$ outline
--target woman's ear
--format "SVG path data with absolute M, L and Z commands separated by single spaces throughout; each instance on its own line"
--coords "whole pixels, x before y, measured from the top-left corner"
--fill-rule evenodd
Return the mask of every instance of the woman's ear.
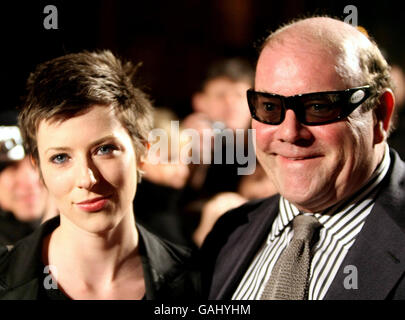
M 388 88 L 379 96 L 379 102 L 378 106 L 374 110 L 375 118 L 376 120 L 374 126 L 374 144 L 380 143 L 386 140 L 388 133 L 390 129 L 391 120 L 394 110 L 395 100 L 393 92 Z
M 33 155 L 29 155 L 30 163 L 31 161 L 32 166 L 38 169 L 39 169 L 39 167 L 37 161 L 34 157 Z
M 42 183 L 45 187 L 47 190 L 47 187 L 43 178 L 42 172 L 40 168 L 39 160 L 36 158 L 31 154 L 30 156 L 29 154 L 30 161 L 32 165 L 38 172 L 40 179 Z
M 151 147 L 151 145 L 149 141 L 144 141 L 143 144 L 145 148 L 145 152 L 144 153 L 140 158 L 139 164 L 143 164 L 146 160 L 147 161 L 149 151 Z
M 150 141 L 143 141 L 142 144 L 144 145 L 145 149 L 145 150 L 142 155 L 138 157 L 137 164 L 138 169 L 139 169 L 142 171 L 145 165 L 145 162 L 147 162 L 149 151 L 151 147 L 151 144 L 148 142 Z

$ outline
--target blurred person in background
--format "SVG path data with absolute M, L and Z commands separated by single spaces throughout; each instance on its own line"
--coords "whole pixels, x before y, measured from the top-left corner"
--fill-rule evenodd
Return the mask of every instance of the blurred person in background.
M 209 200 L 223 192 L 227 193 L 227 196 L 216 197 L 215 202 L 219 209 L 239 204 L 239 197 L 229 193 L 237 193 L 242 176 L 237 174 L 238 163 L 227 164 L 225 158 L 226 150 L 230 148 L 234 154 L 238 148 L 246 153 L 248 141 L 248 131 L 250 123 L 250 113 L 246 98 L 246 92 L 253 84 L 254 70 L 249 61 L 237 57 L 233 58 L 220 59 L 213 62 L 208 68 L 201 82 L 201 86 L 192 97 L 192 104 L 193 112 L 183 120 L 184 127 L 197 130 L 200 134 L 200 164 L 190 164 L 190 176 L 187 182 L 183 199 L 184 216 L 187 221 L 190 237 L 195 239 L 194 232 L 201 220 L 204 206 Z M 212 140 L 209 146 L 203 142 L 203 136 L 209 132 L 214 136 L 214 131 L 219 132 L 231 129 L 234 135 L 237 129 L 244 130 L 243 146 L 236 146 L 236 139 L 230 142 L 226 139 L 222 139 L 222 162 L 218 164 L 213 163 L 214 153 Z M 211 163 L 202 163 L 204 153 L 208 151 L 212 153 Z M 211 215 L 214 220 L 218 213 Z M 204 219 L 204 221 L 212 221 L 212 218 Z M 210 204 L 210 208 L 215 207 Z M 202 221 L 203 225 L 208 225 Z
M 202 81 L 200 89 L 192 95 L 192 108 L 195 111 L 184 119 L 183 124 L 184 128 L 193 128 L 200 132 L 201 138 L 203 135 L 203 130 L 209 131 L 214 129 L 230 129 L 234 131 L 238 129 L 248 130 L 250 123 L 250 118 L 249 109 L 246 99 L 246 91 L 253 85 L 254 72 L 253 68 L 249 62 L 241 58 L 229 58 L 215 61 L 209 66 L 205 75 Z M 222 164 L 199 164 L 190 166 L 190 177 L 188 182 L 188 186 L 197 191 L 204 194 L 208 197 L 222 191 L 236 191 L 238 186 L 239 178 L 236 172 L 237 163 L 233 165 L 225 164 L 225 158 Z M 213 148 L 213 144 L 207 147 L 203 142 L 200 142 L 201 156 L 206 148 Z M 223 146 L 224 151 L 227 147 L 234 148 L 234 145 L 226 145 L 227 141 L 224 141 Z
M 171 147 L 171 141 L 177 137 L 171 135 L 171 124 L 176 121 L 180 124 L 177 115 L 171 110 L 165 107 L 158 107 L 154 109 L 153 117 L 154 121 L 153 129 L 157 129 L 167 137 L 167 143 L 166 148 L 162 148 L 158 154 L 154 154 L 150 153 L 140 167 L 144 173 L 141 184 L 139 185 L 134 202 L 134 210 L 137 214 L 138 221 L 143 225 L 160 236 L 170 241 L 188 246 L 194 246 L 186 234 L 183 218 L 180 212 L 179 202 L 185 185 L 189 176 L 189 169 L 187 165 L 183 163 L 179 157 L 179 152 L 183 142 L 179 141 L 179 149 L 172 152 Z M 149 143 L 159 143 L 164 142 L 154 138 L 154 141 L 149 141 Z M 180 139 L 182 129 L 180 125 L 178 134 Z M 156 155 L 157 159 L 148 159 Z M 149 150 L 152 150 L 152 145 Z
M 207 72 L 200 88 L 192 97 L 192 106 L 195 113 L 211 123 L 218 122 L 222 122 L 226 128 L 235 129 L 245 129 L 249 128 L 250 122 L 250 115 L 248 106 L 246 100 L 246 91 L 252 86 L 254 75 L 254 71 L 252 66 L 247 60 L 240 58 L 230 58 L 216 61 L 209 66 Z
M 25 152 L 21 135 L 20 130 L 17 124 L 18 111 L 11 110 L 0 112 L 0 244 L 7 245 L 12 244 L 34 231 L 40 224 L 45 215 L 47 209 L 48 199 L 47 192 L 40 179 L 39 171 L 33 166 L 30 160 L 30 156 Z
M 402 159 L 405 159 L 405 100 L 405 74 L 403 68 L 399 65 L 393 65 L 391 69 L 391 75 L 395 86 L 393 91 L 395 96 L 396 106 L 393 117 L 393 131 L 389 137 L 388 140 L 389 145 L 395 149 L 398 153 Z

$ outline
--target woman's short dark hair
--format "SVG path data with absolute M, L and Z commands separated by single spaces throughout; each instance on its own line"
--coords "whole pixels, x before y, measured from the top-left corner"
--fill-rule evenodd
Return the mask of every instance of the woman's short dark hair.
M 38 65 L 33 73 L 29 76 L 26 87 L 27 91 L 19 117 L 19 123 L 26 148 L 39 163 L 36 135 L 40 121 L 62 121 L 85 112 L 93 105 L 113 106 L 122 125 L 128 132 L 133 142 L 137 159 L 146 154 L 147 148 L 147 136 L 152 127 L 152 104 L 146 94 L 140 89 L 134 85 L 133 80 L 137 68 L 130 62 L 124 63 L 109 50 L 97 52 L 90 52 L 86 51 L 79 53 L 68 54 L 43 63 Z

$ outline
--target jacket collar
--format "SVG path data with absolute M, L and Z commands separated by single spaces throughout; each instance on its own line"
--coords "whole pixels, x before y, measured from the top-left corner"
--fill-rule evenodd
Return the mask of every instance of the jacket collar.
M 405 165 L 395 152 L 391 152 L 392 164 L 383 184 L 379 195 L 373 208 L 355 242 L 342 263 L 339 270 L 324 299 L 357 299 L 361 300 L 370 299 L 380 300 L 387 298 L 390 292 L 405 271 L 405 215 L 405 203 L 404 199 L 405 189 Z M 357 289 L 345 289 L 348 277 L 357 277 Z

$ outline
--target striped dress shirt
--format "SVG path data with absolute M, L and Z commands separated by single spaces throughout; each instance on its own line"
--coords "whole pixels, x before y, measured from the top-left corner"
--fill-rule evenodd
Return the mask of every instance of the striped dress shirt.
M 313 257 L 310 272 L 308 300 L 322 300 L 325 296 L 343 261 L 348 251 L 355 241 L 358 234 L 362 228 L 375 203 L 380 184 L 389 169 L 390 163 L 389 149 L 387 145 L 383 159 L 374 172 L 370 179 L 364 187 L 347 200 L 340 202 L 323 212 L 313 214 L 322 225 L 319 235 L 319 239 L 313 248 Z M 259 300 L 276 262 L 283 251 L 288 245 L 293 235 L 291 220 L 301 212 L 292 204 L 281 196 L 279 203 L 279 213 L 274 222 L 268 238 L 253 260 L 233 295 L 232 300 Z

